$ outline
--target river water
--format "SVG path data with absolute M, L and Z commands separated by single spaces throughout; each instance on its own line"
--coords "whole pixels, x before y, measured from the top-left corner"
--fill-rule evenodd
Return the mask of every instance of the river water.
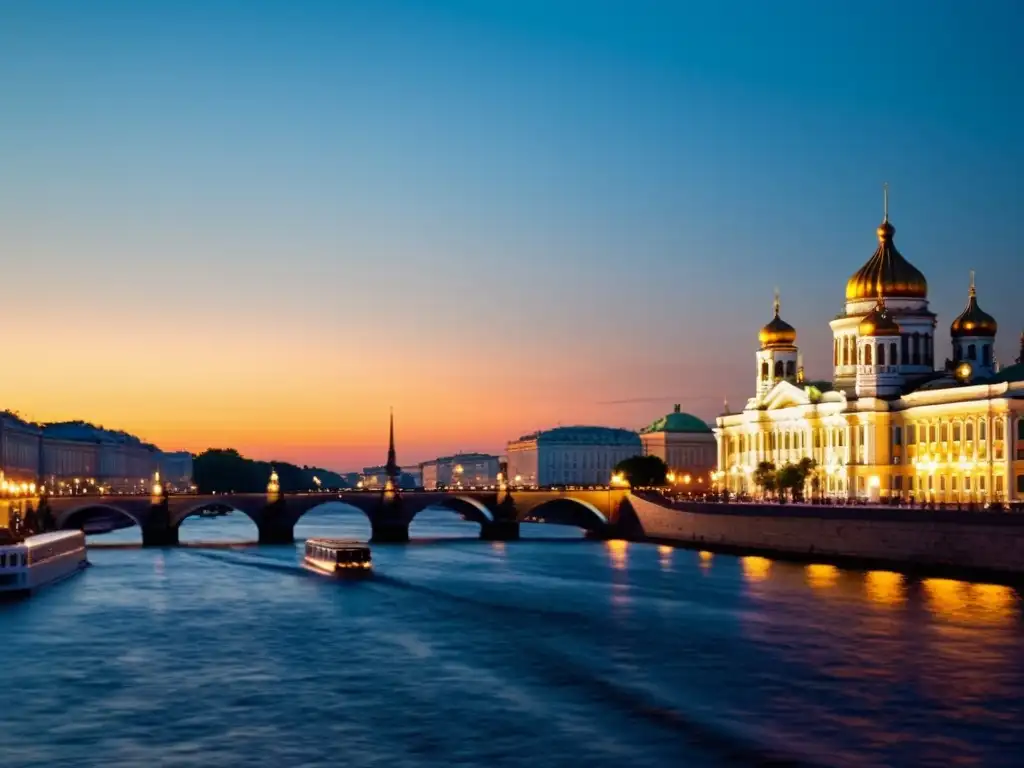
M 412 526 L 413 544 L 374 547 L 375 575 L 369 582 L 339 583 L 299 568 L 299 547 L 155 550 L 92 548 L 92 568 L 25 601 L 0 606 L 0 636 L 5 656 L 0 714 L 0 758 L 4 766 L 471 766 L 602 766 L 847 765 L 1021 766 L 1024 754 L 1024 628 L 1021 598 L 1009 588 L 939 580 L 911 581 L 891 573 L 846 571 L 621 542 L 584 542 L 576 531 L 552 526 L 524 526 L 526 540 L 507 544 L 476 541 L 476 526 L 430 509 Z M 367 537 L 370 526 L 353 510 L 321 508 L 302 518 L 296 534 Z M 187 520 L 182 540 L 253 540 L 256 528 L 237 512 L 225 518 Z M 141 540 L 137 528 L 91 539 L 92 543 Z

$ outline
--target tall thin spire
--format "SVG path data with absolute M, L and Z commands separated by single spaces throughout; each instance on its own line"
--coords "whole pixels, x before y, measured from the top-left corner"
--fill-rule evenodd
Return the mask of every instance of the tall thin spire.
M 774 313 L 777 318 L 780 314 L 781 305 L 780 298 L 780 291 L 776 286 L 774 293 L 774 301 L 773 303 Z
M 975 272 L 972 268 L 970 271 L 970 282 L 969 295 L 972 297 L 976 296 Z
M 393 487 L 397 487 L 397 483 L 399 475 L 399 468 L 397 463 L 395 446 L 394 429 L 394 423 L 393 406 L 390 411 L 389 430 L 389 444 L 386 467 L 386 473 L 388 480 L 392 482 Z
M 883 197 L 884 217 L 884 221 L 888 221 L 889 188 L 887 181 L 883 185 Z

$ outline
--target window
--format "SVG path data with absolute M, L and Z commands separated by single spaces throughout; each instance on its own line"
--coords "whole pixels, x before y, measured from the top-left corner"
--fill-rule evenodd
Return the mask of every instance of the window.
M 987 432 L 987 421 L 983 420 L 979 422 L 979 440 L 986 440 Z
M 929 442 L 933 443 L 936 442 L 936 438 L 937 432 L 935 424 L 929 427 Z
M 894 366 L 898 364 L 897 355 L 897 345 L 895 341 L 889 343 L 889 365 Z
M 995 491 L 998 495 L 1003 492 L 1003 475 L 996 475 L 995 480 Z
M 893 477 L 894 485 L 894 490 L 898 491 L 902 491 L 903 479 L 902 475 L 897 475 Z
M 957 343 L 954 348 L 954 362 L 960 362 L 963 358 L 963 352 L 961 344 Z
M 840 343 L 838 337 L 834 341 L 834 366 L 838 366 L 840 359 Z
M 761 365 L 761 379 L 766 381 L 769 377 L 770 370 L 768 362 L 764 361 Z
M 961 439 L 961 426 L 959 422 L 953 424 L 953 440 L 958 443 Z
M 842 348 L 843 365 L 849 365 L 850 361 L 850 351 L 849 338 L 844 336 Z
M 1017 490 L 1018 494 L 1024 494 L 1024 474 L 1017 476 Z
M 978 480 L 978 486 L 981 491 L 986 491 L 986 478 L 982 475 Z
M 867 344 L 863 346 L 864 358 L 864 364 L 869 366 L 873 364 L 872 361 L 872 345 Z
M 997 419 L 995 423 L 994 434 L 994 439 L 998 441 L 1003 439 L 1003 423 L 1002 419 Z
M 910 445 L 914 444 L 915 440 L 915 426 L 912 424 L 907 426 L 907 444 Z
M 914 333 L 911 338 L 912 346 L 912 361 L 914 365 L 921 365 L 921 341 L 919 333 Z
M 780 379 L 784 377 L 784 371 L 783 362 L 780 360 L 775 362 L 774 371 L 775 378 Z
M 964 476 L 964 491 L 971 491 L 971 476 Z
M 939 490 L 943 492 L 945 491 L 945 476 L 940 476 L 939 479 Z
M 821 448 L 821 433 L 819 429 L 814 430 L 814 448 Z
M 968 359 L 973 361 L 977 359 L 976 352 L 976 344 L 969 344 L 967 350 L 967 355 Z
M 900 426 L 895 426 L 893 429 L 893 445 L 898 446 L 902 445 L 902 430 Z
M 796 372 L 795 369 L 795 361 L 786 361 L 786 373 L 787 377 L 794 377 Z
M 909 337 L 906 335 L 901 335 L 901 352 L 900 359 L 904 365 L 907 364 L 910 359 L 909 352 Z
M 885 346 L 883 343 L 879 343 L 877 347 L 877 363 L 880 367 L 885 365 Z
M 948 442 L 948 424 L 944 423 L 941 426 L 941 442 Z

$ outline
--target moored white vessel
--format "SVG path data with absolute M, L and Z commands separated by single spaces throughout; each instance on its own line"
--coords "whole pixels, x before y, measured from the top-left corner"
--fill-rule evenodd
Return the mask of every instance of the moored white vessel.
M 81 531 L 59 531 L 34 535 L 23 538 L 16 537 L 4 529 L 0 529 L 0 594 L 29 594 L 42 587 L 72 575 L 88 565 L 85 534 Z

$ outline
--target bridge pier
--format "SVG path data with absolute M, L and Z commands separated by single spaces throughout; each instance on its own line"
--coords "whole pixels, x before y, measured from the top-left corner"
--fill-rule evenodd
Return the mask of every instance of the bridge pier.
M 164 526 L 146 526 L 142 528 L 142 539 L 143 547 L 171 547 L 179 545 L 179 529 L 176 527 Z
M 498 520 L 481 524 L 480 539 L 487 541 L 512 541 L 519 540 L 520 536 L 520 525 L 518 521 L 514 520 Z
M 283 545 L 294 544 L 294 527 L 287 528 L 275 526 L 263 525 L 258 528 L 258 543 L 261 545 Z
M 370 543 L 408 543 L 410 539 L 409 530 L 409 523 L 389 520 L 379 520 L 371 518 L 371 536 Z

